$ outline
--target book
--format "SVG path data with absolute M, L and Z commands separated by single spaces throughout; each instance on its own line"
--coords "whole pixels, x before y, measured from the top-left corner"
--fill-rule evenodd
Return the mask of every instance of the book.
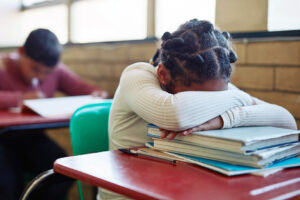
M 227 176 L 232 176 L 246 174 L 253 174 L 263 176 L 267 175 L 286 168 L 299 167 L 300 165 L 300 158 L 294 157 L 275 163 L 267 167 L 263 168 L 258 168 L 236 165 L 234 165 L 229 163 L 218 161 L 192 156 L 181 154 L 162 151 L 153 149 L 153 142 L 149 142 L 145 144 L 149 149 L 143 148 L 139 151 L 145 151 L 152 156 L 156 158 L 157 154 L 159 158 L 163 157 L 193 164 L 210 169 L 219 173 L 223 174 Z
M 251 167 L 241 166 L 237 165 L 233 165 L 228 163 L 202 158 L 191 156 L 179 154 L 174 154 L 170 153 L 169 155 L 172 155 L 176 157 L 189 163 L 195 164 L 212 170 L 228 176 L 240 175 L 244 174 L 248 174 L 250 173 L 256 175 L 265 176 L 269 174 L 286 168 L 299 167 L 300 165 L 300 158 L 296 157 L 293 157 L 273 164 L 268 166 L 268 167 L 260 169 Z
M 50 98 L 38 99 L 26 100 L 23 102 L 24 106 L 23 110 L 29 110 L 34 112 L 44 117 L 70 116 L 74 113 L 76 109 L 85 105 L 107 101 L 99 97 L 94 97 L 90 95 L 84 95 L 80 96 L 76 96 L 62 97 Z
M 265 126 L 259 126 L 255 127 L 241 127 L 228 129 L 224 129 L 204 131 L 194 132 L 187 136 L 177 135 L 173 141 L 179 141 L 183 143 L 222 150 L 227 151 L 245 154 L 255 151 L 273 147 L 295 143 L 299 142 L 299 130 L 295 130 L 280 128 Z M 157 126 L 150 124 L 146 127 L 148 127 L 148 131 L 147 136 L 154 138 L 160 138 L 161 132 Z
M 248 166 L 252 167 L 261 168 L 265 167 L 274 163 L 277 161 L 291 157 L 300 154 L 300 143 L 295 143 L 287 145 L 254 151 L 252 153 L 244 154 L 233 152 L 216 149 L 204 147 L 188 144 L 181 143 L 177 141 L 158 139 L 153 139 L 153 148 L 159 150 L 168 152 L 177 153 L 204 158 L 225 162 L 237 165 Z

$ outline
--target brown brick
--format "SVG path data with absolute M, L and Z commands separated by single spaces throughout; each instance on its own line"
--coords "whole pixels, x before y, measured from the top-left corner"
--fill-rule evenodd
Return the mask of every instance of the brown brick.
M 131 62 L 126 62 L 128 63 L 122 62 L 124 63 L 119 63 L 114 65 L 113 67 L 112 65 L 112 70 L 113 76 L 114 78 L 118 78 L 119 79 L 124 69 L 131 64 L 133 63 Z
M 85 61 L 97 60 L 99 56 L 98 57 L 99 52 L 98 48 L 86 46 L 77 46 L 73 47 L 73 46 L 71 47 L 67 47 L 64 51 L 62 57 L 62 61 L 65 62 L 72 62 L 72 63 L 80 61 L 82 62 Z
M 128 53 L 128 58 L 130 61 L 137 62 L 149 62 L 149 61 L 153 56 L 155 53 L 157 49 L 157 47 L 155 43 L 150 43 L 146 44 L 142 44 L 131 46 L 131 48 L 127 49 Z
M 81 63 L 68 65 L 70 69 L 80 76 L 88 76 L 96 78 L 111 77 L 113 76 L 112 71 L 112 66 L 111 65 L 98 63 L 92 62 L 94 63 Z
M 297 126 L 299 130 L 300 124 L 300 120 L 296 120 Z M 298 156 L 299 157 L 300 159 L 300 156 Z
M 90 45 L 70 46 L 65 48 L 62 58 L 63 62 L 75 62 L 79 60 L 82 61 L 88 61 L 92 60 L 97 61 L 108 62 L 139 61 L 148 61 L 152 56 L 155 52 L 156 46 L 155 42 L 151 43 L 143 43 L 133 44 L 129 43 L 123 44 L 108 44 Z
M 300 119 L 300 94 L 296 94 L 277 92 L 266 92 L 250 91 L 246 91 L 249 93 L 253 96 L 268 102 L 271 103 L 273 103 L 282 106 L 288 110 L 292 113 L 294 117 Z
M 242 64 L 246 63 L 246 45 L 242 43 L 234 43 L 233 45 L 233 49 L 234 49 L 238 57 L 238 59 L 236 63 L 238 64 Z
M 233 73 L 232 79 L 231 79 L 233 83 L 237 86 L 242 88 L 257 89 L 264 89 L 271 90 L 273 89 L 274 69 L 270 67 L 256 66 L 236 66 Z
M 249 43 L 247 47 L 247 63 L 252 64 L 276 64 L 283 65 L 281 64 L 292 65 L 299 65 L 300 63 L 300 42 L 298 41 L 284 41 L 280 42 L 259 42 Z
M 278 67 L 275 72 L 276 74 L 275 88 L 280 90 L 291 91 L 300 92 L 300 67 Z

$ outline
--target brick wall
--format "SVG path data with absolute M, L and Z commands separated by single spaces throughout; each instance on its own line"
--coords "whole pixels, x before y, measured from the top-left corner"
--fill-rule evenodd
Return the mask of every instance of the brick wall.
M 151 57 L 152 57 L 156 50 L 156 46 L 155 42 L 145 42 L 147 43 L 125 44 L 96 45 L 82 46 L 70 46 L 65 48 L 64 53 L 62 58 L 63 62 L 69 66 L 72 70 L 78 74 L 84 79 L 92 83 L 100 86 L 106 90 L 113 95 L 118 85 L 120 76 L 125 67 L 133 63 L 143 61 L 148 62 Z
M 300 127 L 300 41 L 278 41 L 276 42 L 247 42 L 249 43 L 236 42 L 234 46 L 239 57 L 237 64 L 232 77 L 232 82 L 240 88 L 246 91 L 252 95 L 269 102 L 283 106 L 291 112 L 297 120 L 298 127 Z

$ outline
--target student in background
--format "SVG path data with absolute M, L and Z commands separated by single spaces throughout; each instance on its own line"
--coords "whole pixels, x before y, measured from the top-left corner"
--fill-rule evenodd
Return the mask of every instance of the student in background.
M 86 83 L 68 69 L 64 64 L 60 62 L 60 57 L 62 52 L 62 48 L 57 38 L 51 31 L 44 29 L 38 29 L 31 32 L 25 42 L 24 46 L 20 47 L 17 53 L 5 54 L 0 55 L 0 109 L 7 109 L 22 106 L 22 100 L 49 97 L 53 97 L 56 91 L 60 91 L 68 95 L 80 95 L 93 94 L 105 98 L 109 95 L 107 92 L 99 88 Z M 0 136 L 0 199 L 10 200 L 14 200 L 18 199 L 24 187 L 24 171 L 31 172 L 38 174 L 46 170 L 51 169 L 55 160 L 66 155 L 62 148 L 49 138 L 41 131 L 27 131 L 29 132 L 16 134 L 12 133 Z M 60 187 L 52 188 L 45 196 L 37 197 L 37 199 L 54 199 L 65 195 L 70 185 L 64 185 Z
M 217 31 L 210 22 L 193 19 L 180 26 L 174 33 L 166 32 L 162 37 L 162 42 L 158 57 L 157 54 L 152 61 L 159 66 L 155 67 L 147 63 L 136 63 L 129 66 L 123 71 L 118 88 L 116 92 L 110 113 L 109 128 L 110 149 L 127 148 L 143 145 L 152 140 L 147 135 L 147 124 L 152 123 L 165 130 L 164 137 L 172 139 L 178 134 L 188 135 L 193 131 L 236 127 L 240 126 L 265 125 L 296 129 L 296 124 L 292 115 L 282 107 L 259 100 L 238 89 L 230 83 L 232 68 L 231 64 L 237 61 L 237 57 L 230 45 L 229 33 Z M 101 189 L 98 196 L 101 200 L 124 198 L 105 190 Z

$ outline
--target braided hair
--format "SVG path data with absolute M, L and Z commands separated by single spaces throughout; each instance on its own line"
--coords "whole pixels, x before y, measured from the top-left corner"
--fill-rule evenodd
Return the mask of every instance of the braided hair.
M 229 40 L 230 36 L 228 32 L 221 32 L 215 29 L 212 23 L 202 20 L 193 19 L 181 25 L 174 33 L 165 32 L 162 37 L 162 42 L 160 50 L 160 60 L 162 63 L 170 72 L 172 79 L 176 81 L 178 80 L 183 81 L 184 86 L 190 86 L 193 82 L 202 83 L 208 80 L 219 78 L 222 78 L 229 81 L 232 70 L 231 63 L 236 62 L 237 58 L 236 54 L 232 49 Z

